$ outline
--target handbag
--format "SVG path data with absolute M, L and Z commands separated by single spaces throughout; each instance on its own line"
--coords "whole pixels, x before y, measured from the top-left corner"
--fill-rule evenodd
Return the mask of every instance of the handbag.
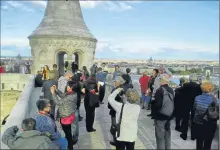
M 213 96 L 213 100 L 209 107 L 207 109 L 203 117 L 203 121 L 208 122 L 213 121 L 217 121 L 219 118 L 219 106 L 218 106 L 216 98 Z
M 123 112 L 124 106 L 124 105 L 123 103 L 120 115 L 119 123 L 117 124 L 116 125 L 116 137 L 119 137 L 120 135 L 121 124 Z
M 99 107 L 99 95 L 98 95 L 95 93 L 89 92 L 89 106 L 92 107 Z

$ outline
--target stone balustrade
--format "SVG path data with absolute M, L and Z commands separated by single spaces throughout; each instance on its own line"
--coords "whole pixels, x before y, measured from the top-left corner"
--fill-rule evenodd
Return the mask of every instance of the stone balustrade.
M 29 80 L 30 74 L 26 74 L 10 73 L 3 73 L 0 75 L 1 79 L 1 83 L 0 88 L 1 92 L 3 89 L 4 91 L 7 90 L 15 90 L 22 91 L 24 89 L 25 85 Z
M 31 102 L 30 103 L 32 91 L 34 90 L 34 76 L 32 75 L 28 75 L 23 81 L 24 83 L 24 80 L 28 80 L 27 84 L 26 84 L 24 89 L 16 103 L 11 112 L 8 118 L 6 123 L 2 128 L 1 133 L 1 138 L 2 136 L 2 132 L 3 134 L 5 130 L 10 127 L 16 125 L 20 128 L 21 126 L 21 121 L 28 116 L 31 108 L 29 106 Z M 8 149 L 8 147 L 1 142 L 1 149 Z M 4 74 L 3 76 L 5 77 Z M 19 80 L 18 82 L 20 82 Z M 12 75 L 11 76 L 12 78 Z

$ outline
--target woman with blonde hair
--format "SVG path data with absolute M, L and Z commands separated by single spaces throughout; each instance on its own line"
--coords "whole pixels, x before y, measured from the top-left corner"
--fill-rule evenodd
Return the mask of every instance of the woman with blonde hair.
M 49 70 L 50 72 L 48 65 L 45 65 L 44 67 L 43 74 L 43 78 L 44 80 L 48 80 L 49 78 Z
M 217 126 L 217 119 L 211 120 L 204 120 L 204 116 L 206 116 L 208 108 L 213 104 L 216 104 L 216 100 L 214 96 L 211 94 L 213 90 L 214 87 L 212 83 L 206 81 L 201 84 L 201 87 L 203 94 L 196 97 L 195 100 L 193 110 L 193 115 L 194 113 L 193 119 L 194 127 L 196 142 L 196 149 L 204 149 L 208 150 L 211 149 L 211 144 L 214 137 Z
M 134 148 L 135 142 L 137 138 L 138 126 L 138 119 L 140 112 L 140 106 L 137 104 L 136 103 L 140 100 L 138 92 L 134 89 L 129 88 L 125 94 L 122 93 L 124 92 L 122 88 L 118 88 L 109 96 L 108 100 L 113 109 L 116 111 L 116 122 L 118 125 L 120 129 L 120 130 L 117 131 L 117 133 L 116 150 L 126 150 L 124 149 L 130 150 L 134 150 Z M 117 102 L 115 99 L 118 94 L 122 97 L 123 97 L 123 103 Z

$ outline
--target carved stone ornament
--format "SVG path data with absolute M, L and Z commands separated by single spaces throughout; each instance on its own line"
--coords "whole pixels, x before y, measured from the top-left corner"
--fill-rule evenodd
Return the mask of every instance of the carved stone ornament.
M 45 39 L 41 40 L 41 39 L 33 41 L 32 44 L 36 46 L 34 47 L 40 47 L 53 46 L 58 47 L 63 46 L 67 46 L 80 47 L 95 48 L 96 46 L 96 42 L 94 41 L 83 39 L 78 39 L 74 38 L 76 39 Z

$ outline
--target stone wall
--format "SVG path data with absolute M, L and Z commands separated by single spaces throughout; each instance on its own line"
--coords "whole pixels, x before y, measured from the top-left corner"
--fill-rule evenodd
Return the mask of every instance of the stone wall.
M 32 75 L 28 74 L 24 74 L 10 73 L 9 73 L 5 73 L 1 74 L 1 83 L 0 88 L 1 92 L 3 89 L 3 91 L 8 90 L 13 90 L 22 91 L 24 89 L 25 85 L 28 81 L 30 76 Z
M 9 115 L 12 110 L 12 109 L 19 97 L 21 93 L 21 91 L 9 90 L 11 91 L 1 91 L 0 96 L 1 94 L 1 101 L 0 99 L 1 104 L 1 108 L 0 110 L 1 114 L 0 123 L 2 123 L 2 122 L 7 115 Z
M 2 136 L 2 132 L 3 134 L 5 130 L 10 127 L 16 125 L 20 128 L 21 126 L 21 121 L 28 116 L 29 112 L 29 106 L 31 102 L 30 101 L 32 92 L 34 88 L 34 76 L 29 75 L 26 80 L 28 80 L 27 84 L 26 84 L 24 89 L 16 103 L 13 108 L 11 112 L 9 117 L 8 118 L 6 123 L 2 128 L 1 133 L 1 138 Z M 8 147 L 2 143 L 1 144 L 1 149 L 8 149 Z M 25 82 L 25 79 L 24 80 Z

